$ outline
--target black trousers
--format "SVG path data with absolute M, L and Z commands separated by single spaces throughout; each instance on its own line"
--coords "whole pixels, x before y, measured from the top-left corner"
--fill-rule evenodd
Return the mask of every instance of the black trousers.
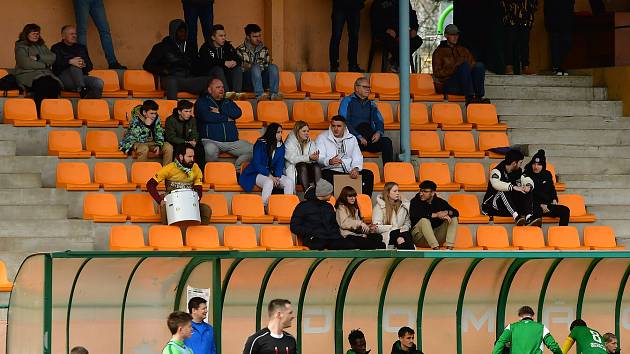
M 365 169 L 359 172 L 361 176 L 362 180 L 362 193 L 367 195 L 371 197 L 373 191 L 374 183 L 374 177 L 372 171 Z M 328 169 L 324 169 L 326 170 L 322 170 L 322 178 L 334 185 L 333 178 L 334 180 L 334 175 L 348 174 L 347 173 L 335 171 Z
M 334 239 L 325 239 L 314 237 L 303 238 L 303 245 L 310 248 L 312 250 L 326 250 L 324 249 L 333 250 L 348 250 L 356 248 L 354 243 L 350 240 L 346 238 Z
M 194 159 L 197 164 L 203 173 L 205 166 L 206 162 L 205 157 L 205 150 L 203 145 L 201 141 L 197 141 L 194 151 L 195 151 L 195 155 Z
M 398 36 L 395 38 L 391 37 L 389 34 L 385 33 L 380 36 L 383 44 L 387 50 L 391 55 L 390 65 L 399 66 L 399 42 L 400 40 Z M 410 53 L 412 56 L 414 52 L 419 49 L 423 42 L 422 38 L 419 36 L 410 38 Z
M 41 103 L 44 99 L 49 98 L 54 99 L 58 98 L 61 92 L 61 84 L 55 79 L 51 76 L 43 76 L 34 80 L 30 89 L 30 91 L 36 105 L 37 112 L 40 112 Z
M 416 250 L 411 233 L 409 231 L 401 232 L 398 230 L 392 230 L 390 233 L 390 237 L 389 244 L 394 246 L 398 249 Z M 399 244 L 396 240 L 400 237 L 404 238 L 404 242 Z
M 385 247 L 381 234 L 367 234 L 366 237 L 351 235 L 346 237 L 346 239 L 351 241 L 355 246 L 355 248 L 363 250 L 367 250 L 384 249 Z
M 547 208 L 549 209 L 549 213 L 544 213 L 540 205 L 541 204 L 534 204 L 534 215 L 537 217 L 547 216 L 550 217 L 559 217 L 559 226 L 567 226 L 569 222 L 570 216 L 570 209 L 564 205 L 552 204 L 547 204 Z
M 322 175 L 321 168 L 317 162 L 311 162 L 309 163 L 305 162 L 301 162 L 296 164 L 297 176 L 298 177 L 297 181 L 302 185 L 305 191 L 311 184 L 315 185 Z
M 552 61 L 552 69 L 560 69 L 570 50 L 572 43 L 572 30 L 565 30 L 563 31 L 555 31 L 549 33 Z
M 533 195 L 531 192 L 527 193 L 523 193 L 516 191 L 509 191 L 507 192 L 497 192 L 495 196 L 489 200 L 485 201 L 482 208 L 485 213 L 492 216 L 508 216 L 512 217 L 515 212 L 520 216 L 526 216 L 533 213 Z
M 529 66 L 529 46 L 530 28 L 524 27 L 510 26 L 505 29 L 506 42 L 505 43 L 505 59 L 506 65 L 512 65 L 519 67 Z
M 382 136 L 376 143 L 371 142 L 371 137 L 365 137 L 368 142 L 367 146 L 363 145 L 359 142 L 359 146 L 361 151 L 376 152 L 382 152 L 382 158 L 383 164 L 393 161 L 393 148 L 391 139 L 387 137 Z
M 348 38 L 348 60 L 349 68 L 353 68 L 358 66 L 357 59 L 358 43 L 360 24 L 360 9 L 356 10 L 347 10 L 342 8 L 340 9 L 333 9 L 331 18 L 332 22 L 332 33 L 329 48 L 329 58 L 331 68 L 339 68 L 339 47 L 344 26 L 347 22 Z

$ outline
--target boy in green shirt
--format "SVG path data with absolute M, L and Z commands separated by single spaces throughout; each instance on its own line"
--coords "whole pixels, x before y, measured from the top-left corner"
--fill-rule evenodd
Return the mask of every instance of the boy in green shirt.
M 167 325 L 173 336 L 163 349 L 162 354 L 193 354 L 192 350 L 184 345 L 184 340 L 190 338 L 192 334 L 192 318 L 190 314 L 180 311 L 175 311 L 168 316 Z
M 533 320 L 534 312 L 532 308 L 528 306 L 524 306 L 519 309 L 518 314 L 520 321 L 511 324 L 507 326 L 497 341 L 493 350 L 493 354 L 501 354 L 507 343 L 511 343 L 511 354 L 542 354 L 542 343 L 555 354 L 563 354 L 561 349 L 548 330 L 543 324 Z
M 562 352 L 565 354 L 569 351 L 575 342 L 577 342 L 577 347 L 578 353 L 585 354 L 608 354 L 605 345 L 603 337 L 599 332 L 588 327 L 584 321 L 580 319 L 577 319 L 570 324 L 570 333 L 562 347 Z

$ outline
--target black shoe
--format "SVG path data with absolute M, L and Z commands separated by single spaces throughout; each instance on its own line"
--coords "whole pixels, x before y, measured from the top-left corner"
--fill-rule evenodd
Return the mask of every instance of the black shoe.
M 123 65 L 118 62 L 116 62 L 109 65 L 109 69 L 114 70 L 127 70 L 127 67 Z
M 472 103 L 476 103 L 476 99 L 472 97 L 466 97 L 465 100 L 465 105 L 467 106 Z
M 349 72 L 354 72 L 363 73 L 366 71 L 364 70 L 357 65 L 353 66 L 350 66 L 349 68 Z
M 527 226 L 538 226 L 538 227 L 542 226 L 542 218 L 536 218 L 531 215 L 527 215 L 529 216 L 525 218 L 525 222 Z
M 88 93 L 88 89 L 85 87 L 84 87 L 79 90 L 79 93 L 81 99 L 82 99 L 86 97 Z
M 330 72 L 337 72 L 339 71 L 339 67 L 337 66 L 331 66 L 330 68 Z
M 489 99 L 481 97 L 476 97 L 475 99 L 475 103 L 485 104 L 489 104 L 492 102 Z
M 526 218 L 521 216 L 519 216 L 516 220 L 516 226 L 524 226 L 526 222 Z

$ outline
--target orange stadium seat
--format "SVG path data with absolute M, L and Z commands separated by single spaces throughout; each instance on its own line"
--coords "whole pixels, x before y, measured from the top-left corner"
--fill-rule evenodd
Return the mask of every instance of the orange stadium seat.
M 229 247 L 230 249 L 242 251 L 263 251 L 267 248 L 258 245 L 256 237 L 256 232 L 253 226 L 247 225 L 229 225 L 224 227 L 223 236 L 224 246 Z
M 13 287 L 13 282 L 8 281 L 8 276 L 7 272 L 6 265 L 3 261 L 0 261 L 0 292 L 9 292 L 11 291 Z
M 257 103 L 257 116 L 258 120 L 267 124 L 273 122 L 280 123 L 284 123 L 289 121 L 289 116 L 287 104 L 283 101 L 261 101 Z
M 268 201 L 268 214 L 273 217 L 279 223 L 290 223 L 291 217 L 295 208 L 300 202 L 299 198 L 295 195 L 273 194 L 275 195 L 271 195 Z
M 335 75 L 335 92 L 339 93 L 343 96 L 347 96 L 352 94 L 356 91 L 354 87 L 357 79 L 364 77 L 363 73 L 351 72 L 336 72 Z
M 431 180 L 437 184 L 437 191 L 460 191 L 460 184 L 453 182 L 448 164 L 443 162 L 425 162 L 421 164 L 419 170 L 419 181 Z
M 475 129 L 479 131 L 495 131 L 499 130 L 503 131 L 507 130 L 507 125 L 499 123 L 495 106 L 491 104 L 469 104 L 467 107 L 467 122 L 472 124 Z
M 583 231 L 584 241 L 584 245 L 589 248 L 593 250 L 624 250 L 625 247 L 617 245 L 615 235 L 613 229 L 609 226 L 586 226 Z
M 193 249 L 188 246 L 184 246 L 180 227 L 175 226 L 159 225 L 152 225 L 149 230 L 149 246 L 153 247 L 155 250 L 170 251 L 189 251 Z
M 489 151 L 489 149 L 500 147 L 509 147 L 510 145 L 508 137 L 505 132 L 479 132 L 478 135 L 479 150 L 486 153 L 488 157 L 493 158 L 499 158 L 503 159 L 504 155 L 499 154 Z
M 450 156 L 450 152 L 442 149 L 439 134 L 434 131 L 411 131 L 410 134 L 411 148 L 411 152 L 422 158 L 446 158 Z
M 373 208 L 372 204 L 371 197 L 365 194 L 358 194 L 357 197 L 357 202 L 362 218 L 362 219 L 365 223 L 370 224 L 372 221 L 372 214 Z
M 142 228 L 137 225 L 115 225 L 110 228 L 109 239 L 109 249 L 112 251 L 152 251 L 153 248 L 145 245 L 145 242 Z
M 186 245 L 197 251 L 226 251 L 230 248 L 223 246 L 221 246 L 219 241 L 218 232 L 215 226 L 209 225 L 198 225 L 196 226 L 191 226 L 186 229 Z
M 331 121 L 331 118 L 337 115 L 338 115 L 340 105 L 340 101 L 332 101 L 328 103 L 327 110 L 327 120 Z
M 502 226 L 494 225 L 481 225 L 477 227 L 476 240 L 477 238 L 477 244 L 482 247 L 486 250 L 518 250 L 518 247 L 510 246 L 506 229 Z
M 363 165 L 363 169 L 368 170 L 369 170 L 373 173 L 374 177 L 374 190 L 379 191 L 383 190 L 384 184 L 383 180 L 382 180 L 379 167 L 377 163 L 373 162 L 364 161 Z
M 80 135 L 78 131 L 72 130 L 53 130 L 48 132 L 48 156 L 57 156 L 60 158 L 90 158 L 91 152 L 83 149 Z
M 591 247 L 582 246 L 580 242 L 579 234 L 577 228 L 570 226 L 550 226 L 547 233 L 548 243 L 549 246 L 554 248 L 557 250 L 589 250 Z
M 445 130 L 468 131 L 472 129 L 472 124 L 463 122 L 463 117 L 461 107 L 459 104 L 453 103 L 436 103 L 431 106 L 431 111 L 432 121 L 440 126 L 441 130 Z
M 67 99 L 43 99 L 41 106 L 41 119 L 46 120 L 51 127 L 79 127 L 83 125 L 82 121 L 75 119 L 71 101 Z
M 20 91 L 16 89 L 17 90 L 14 90 L 0 91 L 0 95 L 4 97 L 17 97 L 20 95 Z M 0 69 L 0 78 L 2 78 L 7 75 L 9 74 L 7 70 L 3 69 Z
M 570 222 L 583 222 L 587 223 L 594 222 L 597 220 L 596 216 L 592 214 L 588 214 L 586 210 L 584 199 L 581 195 L 573 194 L 558 194 L 558 204 L 567 206 L 570 210 Z
M 475 142 L 474 138 L 471 132 L 455 132 L 451 131 L 449 132 L 445 132 L 444 137 L 444 146 L 445 150 L 452 152 L 455 157 L 460 158 L 483 158 L 485 155 L 484 151 L 479 151 L 476 149 Z
M 118 144 L 119 144 L 117 136 L 113 131 L 97 130 L 88 130 L 86 134 L 86 149 L 92 153 L 97 158 L 126 158 L 127 156 L 119 150 Z
M 94 166 L 94 182 L 101 185 L 105 191 L 128 191 L 136 189 L 136 183 L 129 183 L 127 171 L 125 164 L 121 162 L 97 162 Z
M 487 224 L 489 221 L 489 217 L 481 214 L 479 202 L 477 198 L 474 194 L 450 194 L 448 198 L 448 203 L 459 211 L 458 223 L 465 224 Z
M 478 246 L 474 246 L 472 235 L 469 226 L 458 226 L 457 231 L 456 237 L 454 245 L 454 250 L 464 250 L 468 251 L 475 250 L 482 250 L 483 248 Z
M 429 122 L 429 118 L 427 106 L 423 103 L 416 102 L 412 102 L 410 106 L 410 130 L 437 130 L 439 124 Z M 400 121 L 400 106 L 399 104 L 397 110 L 398 116 L 398 121 Z
M 552 250 L 555 248 L 546 246 L 542 229 L 540 227 L 532 226 L 514 226 L 512 229 L 512 242 L 513 246 L 517 247 L 521 250 Z
M 155 202 L 151 196 L 147 193 L 126 193 L 122 195 L 122 214 L 126 215 L 132 222 L 141 222 L 156 223 L 160 222 L 160 215 L 156 212 L 154 204 Z
M 263 124 L 261 121 L 255 121 L 254 114 L 252 104 L 248 101 L 233 101 L 241 109 L 242 113 L 241 117 L 236 120 L 236 124 L 238 128 L 250 128 L 257 129 L 262 128 Z
M 238 219 L 243 223 L 255 223 L 268 224 L 273 223 L 274 217 L 270 215 L 266 215 L 262 197 L 257 194 L 235 194 L 232 198 L 232 208 L 233 214 L 237 215 Z
M 288 226 L 280 225 L 266 225 L 261 227 L 260 237 L 261 241 L 261 246 L 269 250 L 285 250 L 290 251 L 303 250 L 305 247 L 294 245 L 292 234 Z
M 399 186 L 400 191 L 418 191 L 418 185 L 415 176 L 415 171 L 413 166 L 411 163 L 403 162 L 390 162 L 384 165 L 384 182 L 396 182 Z
M 103 89 L 102 96 L 108 98 L 126 98 L 129 94 L 127 90 L 122 90 L 120 87 L 120 82 L 118 74 L 116 70 L 101 70 L 98 69 L 90 71 L 89 75 L 91 76 L 100 78 L 104 83 Z
M 109 105 L 105 99 L 80 99 L 78 105 L 77 112 L 79 120 L 85 121 L 88 127 L 108 127 L 113 128 L 118 127 L 119 121 L 111 118 L 109 109 Z
M 143 70 L 125 70 L 123 84 L 125 90 L 131 91 L 132 97 L 147 98 L 160 98 L 164 97 L 164 91 L 156 89 L 155 78 L 151 73 Z
M 113 111 L 114 115 L 114 119 L 119 121 L 121 125 L 126 127 L 131 120 L 132 116 L 131 113 L 133 108 L 137 106 L 142 104 L 142 100 L 132 99 L 121 99 L 114 101 Z
M 136 184 L 137 188 L 139 188 L 144 191 L 146 191 L 146 184 L 162 167 L 161 163 L 155 162 L 133 162 L 131 169 L 131 182 Z M 158 190 L 165 190 L 165 186 L 163 182 L 158 186 Z
M 82 162 L 62 162 L 57 164 L 56 173 L 56 188 L 64 188 L 70 191 L 95 191 L 99 190 L 99 185 L 91 182 L 89 166 Z
M 387 130 L 400 130 L 400 123 L 395 121 L 392 107 L 391 103 L 378 101 L 376 103 L 377 107 L 383 118 L 384 124 L 384 128 Z
M 224 194 L 216 194 L 204 193 L 202 197 L 200 202 L 209 206 L 212 210 L 211 221 L 213 223 L 237 223 L 237 216 L 228 213 L 228 205 L 227 200 Z
M 203 175 L 204 179 L 204 188 L 210 188 L 216 191 L 242 191 L 242 187 L 238 184 L 235 167 L 232 162 L 209 162 L 206 163 Z
M 547 162 L 546 167 L 547 170 L 551 173 L 554 184 L 557 191 L 565 191 L 566 189 L 566 185 L 567 184 L 558 182 L 557 179 L 555 168 L 553 164 L 549 162 Z
M 173 110 L 177 107 L 177 100 L 158 99 L 154 101 L 159 105 L 158 111 L 158 115 L 160 119 L 161 120 L 162 126 L 165 126 L 166 119 L 173 114 Z
M 331 82 L 329 74 L 326 72 L 301 72 L 300 85 L 301 90 L 305 91 L 311 99 L 318 99 L 335 100 L 340 98 L 341 94 L 338 92 L 333 92 L 331 86 Z
M 300 91 L 298 89 L 296 79 L 294 73 L 290 72 L 283 71 L 279 73 L 279 91 L 282 92 L 285 99 L 304 99 L 306 96 L 306 92 Z
M 287 122 L 290 124 L 283 124 L 283 129 L 292 129 L 296 121 L 304 121 L 308 123 L 310 129 L 326 129 L 329 127 L 329 123 L 325 119 L 322 106 L 319 102 L 313 101 L 297 101 L 293 103 L 292 112 L 292 122 Z
M 127 216 L 119 213 L 116 197 L 112 194 L 106 193 L 90 192 L 85 195 L 83 201 L 83 219 L 88 220 L 92 220 L 96 222 L 119 223 L 117 222 L 125 223 Z
M 260 138 L 261 136 L 260 130 L 246 130 L 242 129 L 244 130 L 239 130 L 239 139 L 244 140 L 254 145 L 258 138 Z
M 482 164 L 478 163 L 463 163 L 459 162 L 455 164 L 454 175 L 454 179 L 455 183 L 461 184 L 465 191 L 485 191 L 487 187 L 486 172 Z
M 431 74 L 412 73 L 410 77 L 410 91 L 413 97 L 413 101 L 440 101 L 443 99 L 443 95 L 435 92 L 434 82 Z
M 8 124 L 13 124 L 14 126 L 31 127 L 42 127 L 46 126 L 46 121 L 38 118 L 36 107 L 34 101 L 29 98 L 9 98 L 4 101 L 3 108 L 3 123 Z
M 395 101 L 400 99 L 399 82 L 399 78 L 398 74 L 392 73 L 372 73 L 370 76 L 370 81 L 371 91 L 376 94 L 379 100 L 393 100 Z

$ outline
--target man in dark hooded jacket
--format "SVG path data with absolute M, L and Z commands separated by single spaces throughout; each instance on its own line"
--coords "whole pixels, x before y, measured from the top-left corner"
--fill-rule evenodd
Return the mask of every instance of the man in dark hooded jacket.
M 551 217 L 559 217 L 559 226 L 567 226 L 570 218 L 570 211 L 568 207 L 558 204 L 558 198 L 551 172 L 546 169 L 546 162 L 545 151 L 541 149 L 533 156 L 531 161 L 524 167 L 524 175 L 532 179 L 536 187 L 533 191 L 533 210 L 536 217 L 546 216 Z
M 187 28 L 185 22 L 180 19 L 175 19 L 170 22 L 169 27 L 169 35 L 160 42 L 154 45 L 151 51 L 145 60 L 143 68 L 155 75 L 159 75 L 162 86 L 165 90 L 168 99 L 177 99 L 177 92 L 182 91 L 197 94 L 206 89 L 208 82 L 208 77 L 203 76 L 197 77 L 193 76 L 192 69 L 193 63 L 196 53 L 196 49 L 188 45 L 187 38 Z

